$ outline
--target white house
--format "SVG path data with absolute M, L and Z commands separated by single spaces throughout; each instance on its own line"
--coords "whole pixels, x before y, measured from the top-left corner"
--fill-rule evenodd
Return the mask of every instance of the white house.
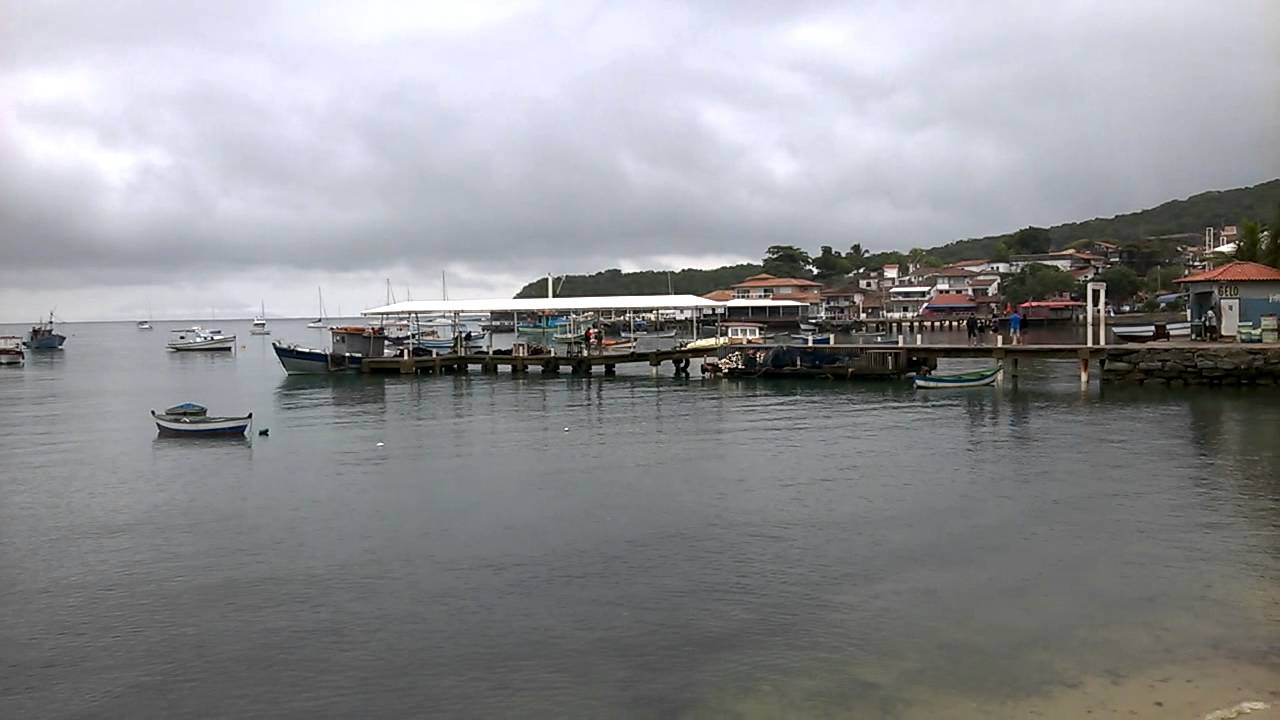
M 888 292 L 888 299 L 885 304 L 885 317 L 892 319 L 905 319 L 917 317 L 933 295 L 933 288 L 928 286 L 910 286 L 904 285 L 890 288 Z

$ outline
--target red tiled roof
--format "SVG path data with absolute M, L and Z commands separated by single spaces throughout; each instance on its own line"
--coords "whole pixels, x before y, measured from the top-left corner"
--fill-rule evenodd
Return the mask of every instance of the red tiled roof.
M 733 290 L 717 290 L 704 294 L 702 297 L 706 299 L 718 302 L 725 302 L 733 299 L 734 295 Z
M 976 278 L 970 281 L 971 285 L 979 287 L 985 287 L 993 285 L 997 282 L 997 278 L 984 277 L 982 278 Z
M 955 293 L 940 293 L 929 300 L 928 305 L 932 307 L 951 306 L 967 306 L 975 304 L 973 298 L 965 294 Z
M 847 287 L 831 288 L 825 288 L 821 291 L 821 295 L 827 297 L 852 295 L 866 291 L 854 286 L 845 286 Z
M 972 259 L 968 260 L 963 260 L 951 263 L 949 267 L 961 268 L 965 267 L 983 265 L 985 265 L 990 261 L 981 259 Z
M 1215 269 L 1196 273 L 1175 280 L 1174 282 L 1181 283 L 1216 281 L 1245 282 L 1252 281 L 1280 281 L 1280 270 L 1254 262 L 1244 261 L 1234 261 Z
M 797 278 L 778 278 L 767 275 L 757 275 L 735 284 L 732 287 L 736 288 L 741 287 L 785 287 L 789 286 L 800 287 L 821 287 L 821 283 L 805 279 Z
M 933 276 L 956 277 L 970 277 L 978 274 L 974 271 L 958 267 L 950 266 L 926 273 L 924 277 Z

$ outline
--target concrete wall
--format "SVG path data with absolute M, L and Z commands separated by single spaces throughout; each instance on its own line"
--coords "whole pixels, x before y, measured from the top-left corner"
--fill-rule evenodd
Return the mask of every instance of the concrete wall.
M 1280 345 L 1240 345 L 1170 346 L 1157 343 L 1147 345 L 1108 349 L 1103 364 L 1102 382 L 1112 382 L 1170 384 L 1280 384 Z

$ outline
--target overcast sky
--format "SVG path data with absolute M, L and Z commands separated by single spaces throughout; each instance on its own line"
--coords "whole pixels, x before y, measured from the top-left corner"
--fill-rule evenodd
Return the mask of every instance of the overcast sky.
M 151 304 L 155 318 L 246 314 L 264 299 L 271 315 L 313 314 L 320 284 L 330 308 L 350 312 L 383 300 L 385 278 L 418 297 L 438 297 L 444 269 L 452 297 L 508 295 L 537 274 L 622 268 L 706 266 L 759 257 L 767 245 L 903 248 L 1132 210 L 1208 189 L 1247 185 L 1280 175 L 1280 4 L 1273 0 L 1212 2 L 767 2 L 716 0 L 700 2 L 320 2 L 128 0 L 107 3 L 0 0 L 0 320 L 27 320 L 55 305 L 67 321 L 137 317 Z

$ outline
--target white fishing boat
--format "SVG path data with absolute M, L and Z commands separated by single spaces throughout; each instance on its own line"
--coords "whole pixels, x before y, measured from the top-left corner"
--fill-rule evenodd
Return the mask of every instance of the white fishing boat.
M 729 345 L 758 344 L 764 343 L 766 339 L 763 333 L 763 325 L 755 323 L 738 322 L 722 323 L 716 336 L 692 340 L 681 345 L 682 349 L 692 350 L 713 349 Z
M 24 363 L 25 358 L 25 354 L 22 347 L 22 338 L 17 336 L 0 336 L 0 365 L 20 365 Z
M 1187 322 L 1165 323 L 1135 325 L 1118 325 L 1111 328 L 1115 337 L 1124 342 L 1146 342 L 1157 339 L 1189 338 L 1191 334 L 1191 323 Z
M 263 303 L 260 310 L 260 314 L 252 320 L 250 332 L 253 335 L 271 335 L 265 319 L 265 304 Z
M 624 331 L 620 332 L 620 336 L 624 338 L 631 338 L 635 339 L 648 338 L 676 338 L 677 330 L 668 330 L 666 331 L 656 331 L 652 332 L 646 331 Z
M 152 330 L 153 328 L 149 320 L 141 320 L 136 323 L 137 330 Z
M 319 303 L 319 317 L 315 320 L 307 324 L 307 328 L 323 328 L 327 327 L 322 293 L 322 289 L 317 287 Z
M 167 347 L 174 351 L 229 351 L 234 349 L 236 336 L 232 335 L 228 336 L 219 334 L 216 330 L 206 331 L 197 326 L 183 329 L 172 330 Z
M 150 412 L 161 436 L 170 437 L 231 437 L 242 436 L 252 424 L 252 413 L 237 417 L 208 417 L 206 407 L 193 403 L 183 403 L 166 409 L 163 413 Z

